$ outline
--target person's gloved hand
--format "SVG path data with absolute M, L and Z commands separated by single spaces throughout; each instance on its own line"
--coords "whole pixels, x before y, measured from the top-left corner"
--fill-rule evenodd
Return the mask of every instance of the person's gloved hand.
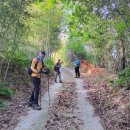
M 50 71 L 50 70 L 48 69 L 46 70 L 49 75 Z
M 38 73 L 39 74 L 43 73 L 43 71 L 41 70 L 39 70 Z
M 49 78 L 50 71 L 48 68 L 46 71 L 46 74 Z
M 47 70 L 43 71 L 43 73 L 49 75 L 50 71 L 49 69 L 45 69 Z

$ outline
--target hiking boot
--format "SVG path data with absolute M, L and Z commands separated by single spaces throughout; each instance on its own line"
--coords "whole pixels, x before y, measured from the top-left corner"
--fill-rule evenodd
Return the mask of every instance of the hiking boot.
M 32 101 L 31 103 L 30 101 L 28 104 L 28 107 L 32 107 L 33 105 Z
M 63 83 L 61 80 L 59 83 Z
M 56 83 L 57 83 L 56 79 L 55 82 Z
M 35 110 L 41 110 L 41 107 L 39 105 L 35 104 L 33 106 L 34 111 Z

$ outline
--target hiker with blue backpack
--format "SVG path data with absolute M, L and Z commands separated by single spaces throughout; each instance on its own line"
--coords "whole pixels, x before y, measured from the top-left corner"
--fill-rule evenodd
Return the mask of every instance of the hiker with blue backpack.
M 80 78 L 80 74 L 79 70 L 80 66 L 80 61 L 76 56 L 74 61 L 75 71 L 75 78 Z
M 45 56 L 45 52 L 44 51 L 40 51 L 38 57 L 37 57 L 33 59 L 31 64 L 30 71 L 32 79 L 33 84 L 34 86 L 31 97 L 30 96 L 29 105 L 28 103 L 29 107 L 31 107 L 35 110 L 41 110 L 41 106 L 39 106 L 38 101 L 39 94 L 40 90 L 41 78 L 41 74 L 43 74 L 43 73 L 48 75 L 49 74 L 49 70 L 47 69 L 46 68 L 44 64 L 43 60 Z

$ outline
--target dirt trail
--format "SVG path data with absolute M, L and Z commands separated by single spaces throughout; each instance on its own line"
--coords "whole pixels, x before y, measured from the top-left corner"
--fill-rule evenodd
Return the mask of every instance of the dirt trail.
M 78 118 L 79 116 L 82 121 L 83 119 L 84 124 L 81 126 L 80 130 L 103 130 L 103 128 L 100 122 L 100 121 L 99 117 L 96 116 L 94 112 L 94 108 L 93 107 L 90 103 L 86 98 L 88 96 L 87 92 L 84 88 L 83 85 L 83 81 L 80 79 L 75 79 L 76 84 L 77 98 L 77 102 L 78 112 L 79 110 L 78 114 Z M 68 69 L 68 71 L 72 73 L 74 76 L 74 72 L 72 70 Z
M 64 83 L 62 84 L 58 83 L 53 85 L 50 88 L 51 102 L 51 106 L 49 109 L 48 98 L 48 94 L 46 93 L 44 97 L 42 99 L 42 109 L 43 110 L 39 111 L 30 110 L 26 116 L 21 118 L 21 120 L 15 129 L 16 130 L 46 130 L 95 130 L 103 130 L 103 128 L 100 122 L 99 118 L 94 115 L 94 109 L 86 99 L 87 93 L 86 95 L 86 91 L 84 91 L 83 84 L 81 79 L 74 79 L 73 76 L 73 71 L 63 68 L 62 71 L 62 78 Z

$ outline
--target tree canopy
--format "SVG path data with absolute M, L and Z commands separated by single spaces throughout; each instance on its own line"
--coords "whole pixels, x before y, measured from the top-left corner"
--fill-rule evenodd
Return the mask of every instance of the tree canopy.
M 53 57 L 62 58 L 66 61 L 72 61 L 74 55 L 80 56 L 80 59 L 86 59 L 97 66 L 104 67 L 111 71 L 116 72 L 116 73 L 126 68 L 129 68 L 130 58 L 129 50 L 130 48 L 130 8 L 130 2 L 127 0 L 122 1 L 118 0 L 110 1 L 112 0 L 97 0 L 93 1 L 89 0 L 49 0 L 5 0 L 0 2 L 0 45 L 1 49 L 0 52 L 1 66 L 0 71 L 1 75 L 4 68 L 4 79 L 6 79 L 11 64 L 16 64 L 17 67 L 21 68 L 25 68 L 28 64 L 29 59 L 33 57 L 43 48 L 46 52 L 48 57 L 55 58 Z M 2 66 L 5 62 L 8 66 Z

